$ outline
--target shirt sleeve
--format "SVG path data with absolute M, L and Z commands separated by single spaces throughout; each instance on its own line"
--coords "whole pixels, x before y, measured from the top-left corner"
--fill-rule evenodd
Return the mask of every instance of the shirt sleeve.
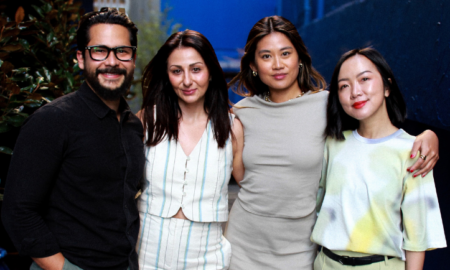
M 45 257 L 53 255 L 59 252 L 59 247 L 56 239 L 47 226 L 43 218 L 48 200 L 54 186 L 63 156 L 65 131 L 64 116 L 61 109 L 48 105 L 41 108 L 29 117 L 21 129 L 13 153 L 6 183 L 2 212 L 2 220 L 5 228 L 20 254 L 35 257 Z
M 442 220 L 434 182 L 432 170 L 424 177 L 419 176 L 414 178 L 412 173 L 408 173 L 405 178 L 403 192 L 403 199 L 401 207 L 402 212 L 403 232 L 403 249 L 410 251 L 425 251 L 430 249 L 446 247 L 446 243 Z M 414 159 L 410 165 L 415 161 Z

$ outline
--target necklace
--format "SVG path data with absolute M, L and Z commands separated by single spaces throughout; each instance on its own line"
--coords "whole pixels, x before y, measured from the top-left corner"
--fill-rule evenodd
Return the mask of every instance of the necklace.
M 271 101 L 269 95 L 270 97 L 270 92 L 267 92 L 264 96 L 264 100 L 268 102 L 273 102 Z M 291 101 L 293 99 L 298 98 L 303 96 L 303 93 L 301 92 L 302 93 L 297 96 L 293 98 L 288 100 L 289 101 Z

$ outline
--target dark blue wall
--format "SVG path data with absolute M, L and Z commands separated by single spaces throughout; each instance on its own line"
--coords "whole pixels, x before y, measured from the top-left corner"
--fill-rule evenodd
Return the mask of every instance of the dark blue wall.
M 376 0 L 358 1 L 348 1 L 346 7 L 341 9 L 336 8 L 322 18 L 305 25 L 297 25 L 304 40 L 312 56 L 313 64 L 324 76 L 327 81 L 331 78 L 332 71 L 341 54 L 353 48 L 368 46 L 372 46 L 383 54 L 392 68 L 407 102 L 409 119 L 450 131 L 450 69 L 450 2 L 443 0 L 438 1 Z M 329 9 L 325 0 L 325 10 Z
M 440 140 L 440 160 L 433 171 L 445 230 L 449 240 L 450 232 L 450 198 L 448 194 L 450 184 L 447 170 L 450 162 L 450 2 L 443 0 L 424 1 L 402 0 L 324 0 L 323 6 L 319 8 L 318 1 L 307 0 L 316 12 L 310 11 L 310 18 L 305 21 L 305 6 L 300 6 L 297 10 L 283 9 L 281 15 L 292 21 L 297 27 L 313 59 L 313 65 L 329 82 L 335 65 L 342 54 L 351 49 L 359 47 L 372 46 L 382 53 L 392 68 L 407 103 L 408 111 L 408 119 L 403 128 L 414 136 L 429 128 L 436 132 Z M 449 248 L 427 252 L 424 270 L 449 269 L 447 260 Z M 283 8 L 294 0 L 282 0 Z M 318 11 L 322 7 L 323 16 L 317 16 Z

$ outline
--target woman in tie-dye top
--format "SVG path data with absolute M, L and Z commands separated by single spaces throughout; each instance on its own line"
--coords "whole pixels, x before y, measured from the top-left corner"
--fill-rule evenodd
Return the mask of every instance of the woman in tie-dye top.
M 392 72 L 385 60 L 377 51 L 371 48 L 353 50 L 343 55 L 335 68 L 330 86 L 330 91 L 327 110 L 328 120 L 326 131 L 327 137 L 318 201 L 319 216 L 310 239 L 323 247 L 315 261 L 314 269 L 345 269 L 356 266 L 360 269 L 422 269 L 426 250 L 445 247 L 446 242 L 432 173 L 420 176 L 408 173 L 407 169 L 415 160 L 409 159 L 409 151 L 415 138 L 395 126 L 404 120 L 406 113 L 406 106 Z M 427 158 L 421 155 L 422 160 Z

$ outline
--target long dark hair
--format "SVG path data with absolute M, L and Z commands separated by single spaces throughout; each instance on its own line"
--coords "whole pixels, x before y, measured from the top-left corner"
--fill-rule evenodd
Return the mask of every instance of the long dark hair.
M 182 47 L 190 47 L 196 50 L 202 57 L 209 71 L 210 76 L 210 80 L 208 88 L 205 94 L 204 109 L 212 123 L 215 138 L 220 148 L 223 148 L 231 132 L 231 125 L 228 113 L 228 92 L 225 77 L 213 48 L 209 41 L 201 34 L 192 30 L 187 30 L 171 35 L 165 43 L 146 67 L 143 74 L 142 93 L 143 91 L 143 103 L 142 107 L 144 128 L 148 133 L 148 137 L 146 143 L 147 146 L 154 146 L 159 143 L 167 136 L 168 140 L 173 139 L 178 140 L 179 121 L 182 115 L 178 102 L 178 97 L 174 91 L 168 76 L 167 60 L 174 49 Z M 156 107 L 156 119 L 154 119 L 155 111 Z
M 267 85 L 262 82 L 258 76 L 252 76 L 252 71 L 250 67 L 250 63 L 254 63 L 255 59 L 255 53 L 258 42 L 266 36 L 274 32 L 279 32 L 285 35 L 293 44 L 299 56 L 300 60 L 303 64 L 303 68 L 301 68 L 297 79 L 301 91 L 304 92 L 311 90 L 318 91 L 326 88 L 326 83 L 324 79 L 312 66 L 311 58 L 295 26 L 288 20 L 280 16 L 270 16 L 262 19 L 256 23 L 250 31 L 245 48 L 245 53 L 241 60 L 241 71 L 230 81 L 229 86 L 233 86 L 238 81 L 236 92 L 242 96 L 246 96 L 261 95 L 269 91 Z
M 358 49 L 354 49 L 342 55 L 334 70 L 330 84 L 327 111 L 327 126 L 325 131 L 325 135 L 340 140 L 344 140 L 343 130 L 353 130 L 359 128 L 359 121 L 346 114 L 339 101 L 338 91 L 339 89 L 338 82 L 338 78 L 342 64 L 348 59 L 358 54 L 366 57 L 375 65 L 382 78 L 384 87 L 390 90 L 389 96 L 385 97 L 387 110 L 389 118 L 392 124 L 397 126 L 405 120 L 406 116 L 406 105 L 393 73 L 390 67 L 382 55 L 375 49 L 368 47 L 369 48 Z

